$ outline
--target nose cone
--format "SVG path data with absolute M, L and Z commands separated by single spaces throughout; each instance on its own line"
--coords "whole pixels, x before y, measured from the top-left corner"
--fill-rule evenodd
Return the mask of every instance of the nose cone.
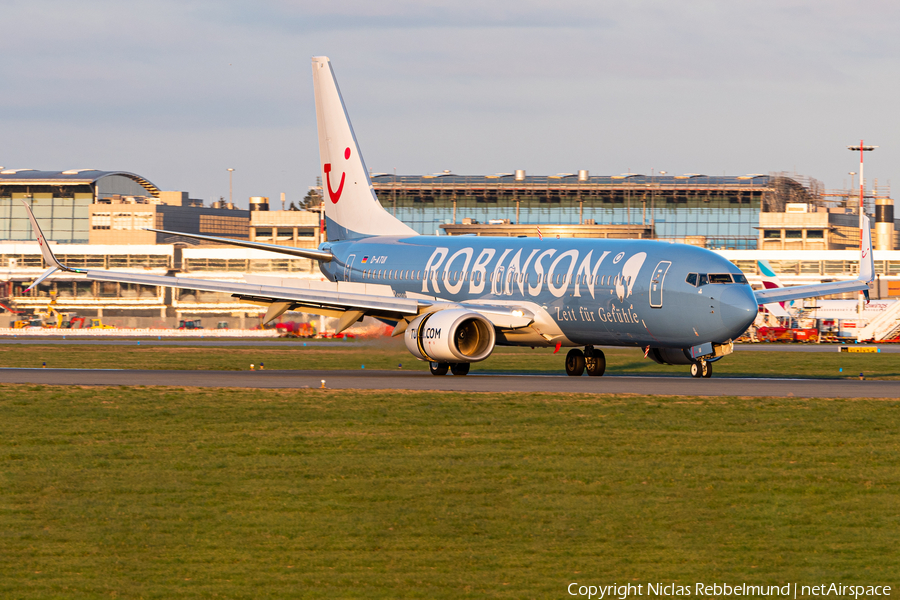
M 729 332 L 730 337 L 737 338 L 751 325 L 758 313 L 758 305 L 754 295 L 749 285 L 736 285 L 725 288 L 720 301 L 720 313 L 724 328 Z

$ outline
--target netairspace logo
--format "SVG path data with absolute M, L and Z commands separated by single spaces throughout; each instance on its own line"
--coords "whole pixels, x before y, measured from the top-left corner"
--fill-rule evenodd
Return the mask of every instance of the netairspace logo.
M 700 597 L 717 596 L 769 596 L 789 598 L 808 597 L 823 597 L 827 596 L 853 598 L 881 596 L 890 596 L 892 587 L 879 585 L 851 585 L 840 583 L 821 584 L 815 585 L 786 584 L 782 586 L 742 584 L 733 585 L 725 583 L 715 584 L 696 583 L 692 586 L 672 583 L 666 583 L 591 585 L 574 582 L 567 586 L 568 595 L 600 600 L 609 599 L 626 600 L 631 597 L 640 596 L 695 596 Z

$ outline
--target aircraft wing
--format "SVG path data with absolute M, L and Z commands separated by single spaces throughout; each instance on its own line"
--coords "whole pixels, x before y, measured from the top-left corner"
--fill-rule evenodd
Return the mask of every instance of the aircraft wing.
M 296 248 L 256 242 L 196 234 L 149 228 L 144 228 L 144 230 L 178 236 L 232 245 L 242 247 L 262 250 L 328 262 L 334 258 L 331 252 L 319 250 L 311 249 Z
M 766 304 L 849 292 L 864 291 L 868 300 L 869 285 L 874 279 L 874 264 L 872 254 L 872 243 L 868 217 L 864 215 L 863 222 L 859 277 L 855 280 L 796 286 L 785 287 L 754 291 L 758 304 Z
M 776 288 L 765 290 L 756 290 L 754 293 L 759 304 L 767 304 L 795 300 L 805 298 L 831 295 L 840 293 L 869 290 L 868 283 L 858 279 L 846 281 Z
M 50 266 L 30 287 L 35 286 L 57 270 L 82 274 L 89 280 L 117 282 L 225 293 L 249 302 L 268 305 L 265 323 L 288 311 L 299 308 L 307 312 L 341 318 L 336 328 L 339 333 L 367 315 L 396 321 L 409 320 L 421 313 L 453 307 L 462 307 L 482 314 L 497 327 L 510 328 L 526 327 L 534 320 L 534 314 L 525 308 L 509 305 L 455 303 L 435 298 L 415 298 L 395 297 L 391 286 L 350 282 L 327 282 L 292 280 L 287 286 L 277 279 L 265 277 L 250 277 L 256 281 L 244 283 L 88 269 L 72 268 L 60 263 L 51 250 L 28 204 L 24 202 L 45 262 Z M 267 244 L 238 243 L 239 245 L 268 250 Z M 320 260 L 331 260 L 331 253 L 321 252 Z M 235 243 L 225 238 L 214 238 L 218 241 Z

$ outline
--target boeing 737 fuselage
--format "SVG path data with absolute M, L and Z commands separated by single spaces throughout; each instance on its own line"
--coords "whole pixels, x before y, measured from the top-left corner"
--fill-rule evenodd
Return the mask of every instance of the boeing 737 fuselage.
M 753 292 L 740 270 L 717 254 L 701 248 L 642 240 L 553 240 L 435 236 L 371 238 L 325 245 L 336 257 L 321 268 L 330 280 L 388 285 L 397 296 L 464 303 L 475 302 L 524 308 L 540 316 L 532 327 L 498 330 L 497 343 L 525 345 L 617 345 L 685 348 L 708 342 L 725 342 L 738 336 L 754 321 L 758 308 Z

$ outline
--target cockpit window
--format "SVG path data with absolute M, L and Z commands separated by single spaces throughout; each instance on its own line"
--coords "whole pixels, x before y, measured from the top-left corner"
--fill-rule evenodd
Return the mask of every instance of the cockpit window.
M 702 286 L 710 284 L 729 284 L 733 283 L 740 284 L 748 284 L 747 279 L 743 274 L 721 273 L 708 274 L 702 273 L 689 273 L 686 278 L 687 283 L 694 286 Z

